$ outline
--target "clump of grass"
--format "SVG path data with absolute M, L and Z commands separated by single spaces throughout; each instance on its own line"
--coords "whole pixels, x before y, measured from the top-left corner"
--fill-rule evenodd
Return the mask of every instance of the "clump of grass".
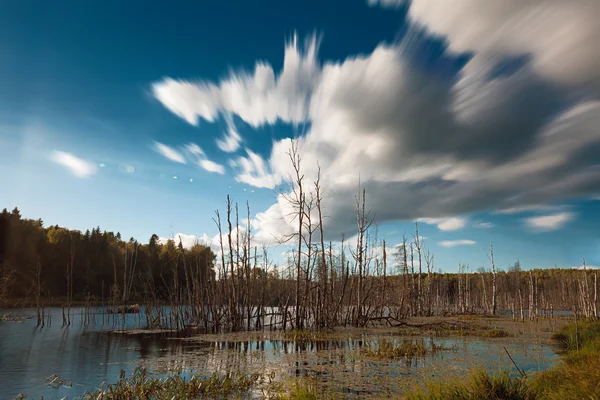
M 333 393 L 325 388 L 316 384 L 309 379 L 303 378 L 297 378 L 286 384 L 276 383 L 268 386 L 267 391 L 263 391 L 263 397 L 274 400 L 332 400 L 344 398 L 337 393 Z
M 565 347 L 566 352 L 559 365 L 552 369 L 538 374 L 532 382 L 533 386 L 550 399 L 581 399 L 585 398 L 600 399 L 600 321 L 579 321 L 577 329 L 573 323 L 563 326 L 553 337 Z
M 482 337 L 491 338 L 498 338 L 507 337 L 511 335 L 506 331 L 502 329 L 494 328 L 496 329 L 486 330 L 482 331 L 480 336 Z
M 525 400 L 534 399 L 600 399 L 600 321 L 584 321 L 578 323 L 577 327 L 573 324 L 565 325 L 554 335 L 554 339 L 559 340 L 565 347 L 566 351 L 560 363 L 550 370 L 535 374 L 529 378 L 511 377 L 507 372 L 491 375 L 482 370 L 475 371 L 469 378 L 463 382 L 456 380 L 439 383 L 430 383 L 426 389 L 421 389 L 407 395 L 408 399 L 422 400 L 447 399 L 453 400 L 470 399 L 521 399 Z
M 177 374 L 162 378 L 155 378 L 148 376 L 145 369 L 139 367 L 128 378 L 122 370 L 120 379 L 117 383 L 107 385 L 92 393 L 88 393 L 84 398 L 97 400 L 142 399 L 170 400 L 175 399 L 192 399 L 210 397 L 224 398 L 236 395 L 242 395 L 249 392 L 252 387 L 259 382 L 260 376 L 256 375 L 248 376 L 243 374 L 215 375 L 204 377 L 194 375 L 187 379 Z
M 405 399 L 418 400 L 491 400 L 495 399 L 512 400 L 534 400 L 539 398 L 537 392 L 528 385 L 526 380 L 522 378 L 511 378 L 508 372 L 492 375 L 488 374 L 485 370 L 479 369 L 466 378 L 452 380 L 441 383 L 430 383 L 426 389 L 420 389 L 413 393 L 406 395 Z
M 406 341 L 398 345 L 396 345 L 387 340 L 380 340 L 377 345 L 369 344 L 365 345 L 361 350 L 366 356 L 381 359 L 388 359 L 411 358 L 419 356 L 425 356 L 428 352 L 427 347 L 421 342 Z
M 283 332 L 284 339 L 299 342 L 321 341 L 334 340 L 339 340 L 341 336 L 332 331 L 303 330 L 292 330 Z
M 587 348 L 568 355 L 558 366 L 550 370 L 537 374 L 532 382 L 532 386 L 544 394 L 544 398 L 553 399 L 600 399 L 600 355 L 597 351 Z
M 598 344 L 596 339 L 600 338 L 600 322 L 592 320 L 583 320 L 576 323 L 567 324 L 561 327 L 557 332 L 553 334 L 552 338 L 560 342 L 567 351 L 573 350 L 577 350 L 577 347 L 582 348 L 594 343 Z M 600 351 L 600 346 L 596 346 L 598 351 Z
M 402 336 L 420 336 L 427 335 L 441 337 L 451 336 L 472 337 L 497 338 L 512 336 L 505 330 L 498 328 L 491 328 L 477 324 L 461 322 L 459 319 L 457 322 L 443 321 L 433 326 L 429 325 L 425 330 L 417 327 L 402 328 L 395 333 Z

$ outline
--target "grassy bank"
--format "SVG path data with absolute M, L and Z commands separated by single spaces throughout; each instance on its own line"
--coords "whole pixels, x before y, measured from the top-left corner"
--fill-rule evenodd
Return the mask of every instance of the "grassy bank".
M 435 400 L 442 399 L 457 400 L 470 399 L 474 400 L 495 399 L 551 400 L 578 399 L 600 399 L 600 321 L 582 321 L 578 323 L 571 323 L 564 326 L 552 336 L 564 347 L 563 359 L 553 369 L 527 377 L 510 377 L 508 373 L 504 373 L 492 375 L 480 370 L 475 370 L 469 377 L 446 381 L 441 383 L 432 383 L 405 396 L 406 399 L 419 400 Z

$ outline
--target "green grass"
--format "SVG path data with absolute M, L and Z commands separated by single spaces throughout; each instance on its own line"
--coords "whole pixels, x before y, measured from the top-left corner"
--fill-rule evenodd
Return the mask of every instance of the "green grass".
M 511 378 L 508 373 L 503 373 L 492 375 L 483 370 L 475 370 L 468 378 L 458 379 L 441 383 L 431 383 L 424 389 L 418 389 L 413 393 L 407 395 L 405 399 L 416 400 L 493 400 L 499 399 L 510 400 L 533 400 L 538 398 L 534 389 L 530 388 L 525 379 L 519 378 Z
M 575 323 L 564 326 L 552 337 L 563 345 L 566 352 L 560 363 L 554 368 L 536 375 L 532 383 L 547 399 L 600 399 L 600 321 L 580 321 L 576 330 Z
M 579 321 L 577 328 L 573 322 L 564 326 L 552 337 L 564 346 L 565 352 L 561 361 L 553 368 L 547 371 L 536 374 L 528 378 L 521 378 L 511 377 L 507 372 L 491 375 L 482 370 L 478 370 L 472 373 L 468 379 L 462 379 L 458 378 L 440 383 L 430 383 L 424 388 L 419 389 L 406 395 L 405 399 L 422 400 L 436 400 L 440 399 L 459 400 L 474 399 L 472 400 L 486 399 L 559 400 L 600 399 L 600 321 Z
M 565 325 L 557 332 L 553 334 L 552 338 L 560 342 L 567 351 L 577 350 L 577 343 L 581 349 L 582 348 L 590 345 L 600 351 L 600 350 L 597 346 L 598 341 L 596 340 L 600 338 L 600 324 L 598 321 L 588 320 L 581 320 L 577 324 L 573 323 Z
M 424 356 L 430 351 L 421 341 L 406 341 L 398 345 L 384 339 L 378 341 L 377 345 L 371 344 L 367 344 L 361 349 L 361 353 L 368 357 L 380 359 L 388 359 L 411 358 L 419 356 Z
M 443 321 L 436 326 L 429 327 L 426 329 L 422 329 L 417 327 L 403 328 L 396 331 L 396 335 L 405 336 L 432 336 L 443 337 L 450 336 L 473 337 L 496 338 L 508 337 L 512 335 L 505 330 L 500 328 L 492 328 L 478 324 L 472 323 L 467 323 L 460 321 L 454 323 Z
M 122 370 L 120 379 L 117 383 L 107 385 L 92 393 L 89 393 L 83 397 L 90 400 L 117 400 L 121 399 L 138 400 L 146 399 L 161 400 L 176 400 L 210 398 L 223 398 L 240 397 L 249 392 L 251 388 L 258 383 L 260 376 L 248 376 L 243 374 L 221 375 L 213 375 L 209 377 L 196 376 L 186 379 L 178 374 L 174 374 L 165 378 L 156 378 L 148 376 L 145 369 L 138 368 L 128 378 Z
M 507 337 L 511 335 L 506 331 L 502 329 L 492 329 L 488 330 L 483 330 L 479 336 L 487 338 L 498 338 Z
M 306 330 L 292 330 L 283 332 L 283 339 L 298 342 L 325 341 L 332 340 L 338 340 L 342 338 L 342 335 L 333 331 Z

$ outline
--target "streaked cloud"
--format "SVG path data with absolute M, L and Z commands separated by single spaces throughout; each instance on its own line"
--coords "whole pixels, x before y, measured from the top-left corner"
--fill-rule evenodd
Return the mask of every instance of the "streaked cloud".
M 445 231 L 452 231 L 456 230 L 461 229 L 465 226 L 466 222 L 466 218 L 456 217 L 451 217 L 447 218 L 421 218 L 417 220 L 424 223 L 433 225 L 437 225 L 438 229 Z
M 505 214 L 509 215 L 514 214 L 518 214 L 530 212 L 551 212 L 560 210 L 565 208 L 565 206 L 557 205 L 527 205 L 525 206 L 513 207 L 501 209 L 494 211 L 495 214 Z
M 207 159 L 202 159 L 204 160 L 200 160 L 198 164 L 205 170 L 211 172 L 217 173 L 220 174 L 224 174 L 225 172 L 225 167 L 222 165 Z
M 230 153 L 237 151 L 240 147 L 242 139 L 237 130 L 235 126 L 231 117 L 227 117 L 227 130 L 224 134 L 223 139 L 217 139 L 216 143 L 219 149 L 225 152 Z
M 441 241 L 438 243 L 440 246 L 448 248 L 449 247 L 463 246 L 474 245 L 476 244 L 476 242 L 472 240 L 464 239 L 462 240 L 451 240 Z
M 495 226 L 492 222 L 478 221 L 472 224 L 473 227 L 479 229 L 490 229 L 494 227 Z
M 173 162 L 185 164 L 186 160 L 183 154 L 175 149 L 164 144 L 159 142 L 154 141 L 154 149 L 160 154 Z
M 537 231 L 549 231 L 558 230 L 571 221 L 576 217 L 576 214 L 571 212 L 564 212 L 550 215 L 532 217 L 524 219 L 525 225 Z
M 600 60 L 596 38 L 600 36 L 599 11 L 598 4 L 595 0 L 563 1 L 536 1 L 502 0 L 500 4 L 494 1 L 468 0 L 441 1 L 435 0 L 368 0 L 368 4 L 373 5 L 378 3 L 385 7 L 394 7 L 403 4 L 409 4 L 409 18 L 433 34 L 442 36 L 448 40 L 449 50 L 457 52 L 474 52 L 471 67 L 497 55 L 519 55 L 528 54 L 532 58 L 531 66 L 536 73 L 544 77 L 562 84 L 586 85 L 591 84 L 598 88 L 600 81 Z
M 292 40 L 285 46 L 285 62 L 282 70 L 277 76 L 271 65 L 263 62 L 257 62 L 253 73 L 233 74 L 218 84 L 201 81 L 190 81 L 167 78 L 152 85 L 153 94 L 166 108 L 192 125 L 197 125 L 199 117 L 211 122 L 215 120 L 220 112 L 236 114 L 247 123 L 255 127 L 268 123 L 272 124 L 279 120 L 290 123 L 299 123 L 307 121 L 310 95 L 318 82 L 319 68 L 317 61 L 318 39 L 314 35 L 305 42 L 305 52 L 301 51 L 296 34 Z
M 97 169 L 96 165 L 92 163 L 77 157 L 71 153 L 60 151 L 56 151 L 51 154 L 51 160 L 55 163 L 64 167 L 70 171 L 74 175 L 81 178 L 87 178 L 91 176 L 96 173 Z
M 285 45 L 282 70 L 276 73 L 271 65 L 259 62 L 252 72 L 236 72 L 216 83 L 168 78 L 153 84 L 156 97 L 170 110 L 195 125 L 201 117 L 210 123 L 221 115 L 234 115 L 254 127 L 281 122 L 307 127 L 297 137 L 305 182 L 314 182 L 320 166 L 324 196 L 322 207 L 327 216 L 326 231 L 349 232 L 355 229 L 354 200 L 359 180 L 367 192 L 367 203 L 380 222 L 419 219 L 447 232 L 465 227 L 467 219 L 457 216 L 494 209 L 514 214 L 533 204 L 544 205 L 599 193 L 600 185 L 595 148 L 599 146 L 600 103 L 594 90 L 599 72 L 593 37 L 599 28 L 589 8 L 595 2 L 554 2 L 546 11 L 528 2 L 509 1 L 507 7 L 497 7 L 475 0 L 458 0 L 457 6 L 424 0 L 406 2 L 413 29 L 403 43 L 380 43 L 372 52 L 330 61 L 317 61 L 317 40 L 311 36 L 302 52 L 294 41 Z M 236 169 L 236 180 L 256 187 L 294 189 L 290 181 L 289 138 L 274 141 L 270 155 L 250 149 L 230 164 Z M 277 196 L 277 203 L 256 216 L 257 232 L 265 228 L 270 236 L 284 234 L 293 228 L 286 196 Z M 448 41 L 449 50 L 430 69 L 424 70 L 418 52 L 422 32 L 439 34 Z M 448 65 L 458 65 L 458 52 L 473 53 L 464 67 L 445 76 L 430 74 L 430 70 L 453 70 Z M 498 74 L 500 66 L 527 53 L 513 72 Z M 534 219 L 533 224 L 551 223 Z M 561 17 L 561 10 L 573 18 Z M 573 25 L 580 18 L 581 26 Z

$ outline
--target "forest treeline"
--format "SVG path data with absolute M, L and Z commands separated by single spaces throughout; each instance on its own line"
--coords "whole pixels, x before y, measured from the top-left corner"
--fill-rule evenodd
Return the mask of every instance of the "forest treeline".
M 210 248 L 198 243 L 187 250 L 173 240 L 161 244 L 157 235 L 152 235 L 146 243 L 141 243 L 134 239 L 124 240 L 119 233 L 103 231 L 98 227 L 83 232 L 58 226 L 45 227 L 41 219 L 24 219 L 16 207 L 11 213 L 5 209 L 0 213 L 0 299 L 31 299 L 39 293 L 44 299 L 56 298 L 81 302 L 91 299 L 96 302 L 106 299 L 118 297 L 122 302 L 135 301 L 144 297 L 151 286 L 155 296 L 166 299 L 176 274 L 180 283 L 185 281 L 184 263 L 192 265 L 202 281 L 214 280 L 214 269 L 215 254 Z

